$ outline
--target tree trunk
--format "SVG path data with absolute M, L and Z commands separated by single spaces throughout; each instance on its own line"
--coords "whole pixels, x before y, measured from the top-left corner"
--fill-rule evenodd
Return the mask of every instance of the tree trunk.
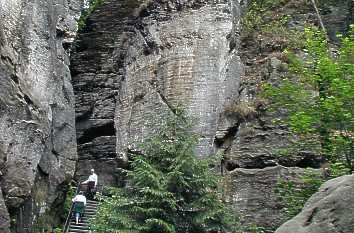
M 324 25 L 319 11 L 316 3 L 315 0 L 311 0 L 313 6 L 316 12 L 316 14 L 318 18 L 320 25 L 324 33 L 325 33 L 326 39 L 328 42 L 328 38 L 326 29 Z

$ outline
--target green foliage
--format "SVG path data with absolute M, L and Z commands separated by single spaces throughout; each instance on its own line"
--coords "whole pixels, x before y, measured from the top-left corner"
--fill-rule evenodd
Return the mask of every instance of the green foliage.
M 281 47 L 283 49 L 287 47 L 292 48 L 303 48 L 303 33 L 298 28 L 290 29 L 288 25 L 295 13 L 284 10 L 291 0 L 253 0 L 249 2 L 247 10 L 242 20 L 242 36 L 244 41 L 248 41 L 251 39 L 256 39 L 259 43 L 271 45 L 271 44 L 277 47 Z M 290 5 L 289 8 L 293 8 Z
M 89 7 L 82 12 L 80 18 L 78 22 L 78 29 L 79 31 L 83 30 L 83 29 L 86 25 L 87 19 L 97 8 L 103 4 L 105 0 L 90 0 L 89 5 Z
M 275 191 L 280 198 L 284 206 L 282 210 L 282 216 L 284 222 L 290 219 L 298 214 L 301 210 L 308 199 L 316 192 L 317 192 L 322 183 L 325 181 L 322 177 L 310 170 L 307 170 L 301 178 L 303 185 L 298 185 L 293 181 L 286 180 L 282 180 L 278 181 L 277 187 Z
M 290 63 L 290 72 L 295 74 L 296 78 L 285 78 L 278 86 L 264 85 L 264 95 L 272 100 L 271 109 L 275 110 L 280 109 L 286 109 L 288 115 L 283 120 L 290 125 L 292 131 L 303 141 L 319 141 L 321 152 L 332 162 L 342 162 L 352 173 L 353 169 L 354 135 L 354 117 L 353 113 L 354 93 L 354 85 L 353 81 L 354 71 L 354 26 L 347 37 L 341 37 L 341 47 L 336 53 L 330 52 L 328 44 L 322 32 L 310 29 L 306 29 L 306 60 L 301 59 L 291 53 L 287 52 Z
M 32 226 L 32 232 L 51 232 L 53 228 L 54 223 L 53 219 L 53 215 L 52 217 L 48 212 L 46 213 L 41 215 L 36 218 Z
M 53 231 L 53 233 L 61 233 L 64 231 L 60 228 L 55 228 Z
M 212 230 L 216 232 L 225 232 L 233 229 L 236 225 L 236 218 L 220 199 L 220 195 L 218 191 L 218 185 L 221 177 L 217 176 L 213 168 L 220 158 L 216 156 L 205 159 L 198 158 L 195 153 L 195 147 L 199 137 L 190 132 L 191 125 L 181 110 L 177 110 L 175 115 L 171 116 L 167 123 L 162 127 L 158 134 L 146 139 L 140 150 L 144 152 L 140 154 L 132 154 L 131 169 L 127 171 L 128 183 L 127 188 L 111 188 L 111 197 L 105 198 L 99 209 L 96 219 L 92 224 L 97 233 L 125 232 L 148 233 L 187 233 L 200 233 Z
M 262 227 L 256 225 L 252 225 L 249 230 L 248 232 L 251 233 L 272 233 L 275 231 L 271 230 L 268 230 Z
M 328 172 L 329 178 L 334 178 L 345 175 L 349 173 L 350 173 L 350 171 L 346 165 L 340 162 L 336 162 L 334 163 L 330 163 L 329 165 Z
M 64 204 L 64 216 L 67 216 L 68 215 L 71 208 L 72 203 L 72 199 L 73 199 L 75 194 L 76 188 L 73 184 L 69 185 L 66 195 L 66 198 Z
M 242 23 L 244 32 L 246 32 L 246 34 L 251 34 L 255 32 L 259 32 L 262 26 L 266 23 L 264 17 L 265 15 L 275 7 L 280 5 L 281 4 L 287 0 L 269 0 L 265 1 L 257 0 L 253 0 L 249 2 L 247 12 L 243 18 Z

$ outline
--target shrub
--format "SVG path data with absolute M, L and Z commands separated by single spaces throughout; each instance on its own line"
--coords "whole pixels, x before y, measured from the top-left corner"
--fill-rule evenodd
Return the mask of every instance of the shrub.
M 221 177 L 216 174 L 213 168 L 220 158 L 216 156 L 204 159 L 198 158 L 194 150 L 199 138 L 190 131 L 191 125 L 181 110 L 176 110 L 176 115 L 172 115 L 165 125 L 161 128 L 160 133 L 146 139 L 140 147 L 142 153 L 132 154 L 132 159 L 130 165 L 131 169 L 127 171 L 128 181 L 127 188 L 111 188 L 111 197 L 105 198 L 99 209 L 96 219 L 92 227 L 98 233 L 125 232 L 148 233 L 183 233 L 224 232 L 234 230 L 237 226 L 236 218 L 220 199 L 219 185 Z

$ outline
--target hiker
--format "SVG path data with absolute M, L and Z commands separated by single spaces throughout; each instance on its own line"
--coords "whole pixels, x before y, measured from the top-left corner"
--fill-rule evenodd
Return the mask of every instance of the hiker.
M 97 174 L 94 171 L 94 169 L 91 169 L 91 174 L 87 180 L 81 183 L 87 185 L 86 194 L 86 195 L 89 199 L 93 199 L 94 197 L 95 191 L 97 186 L 98 178 Z
M 78 224 L 80 219 L 80 223 L 81 222 L 83 214 L 85 209 L 86 203 L 86 197 L 82 194 L 84 194 L 83 191 L 80 191 L 78 195 L 75 196 L 72 200 L 74 203 L 73 213 L 75 214 L 76 224 Z

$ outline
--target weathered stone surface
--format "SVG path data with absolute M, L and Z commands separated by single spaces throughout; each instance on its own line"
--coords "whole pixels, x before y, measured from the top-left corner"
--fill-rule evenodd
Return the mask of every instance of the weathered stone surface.
M 200 155 L 208 155 L 214 151 L 214 141 L 218 120 L 226 103 L 237 96 L 240 76 L 243 71 L 239 56 L 235 50 L 229 46 L 234 37 L 232 33 L 237 28 L 240 17 L 240 9 L 238 1 L 167 1 L 163 3 L 153 2 L 146 7 L 135 24 L 133 30 L 133 37 L 127 41 L 127 50 L 124 62 L 124 77 L 119 94 L 116 111 L 117 145 L 117 152 L 124 154 L 127 147 L 135 147 L 130 142 L 134 140 L 139 141 L 147 135 L 154 132 L 158 124 L 165 118 L 161 113 L 166 109 L 170 109 L 179 103 L 185 108 L 191 117 L 195 119 L 195 125 L 194 129 L 201 137 L 197 150 Z
M 76 150 L 76 140 L 74 126 L 73 94 L 70 77 L 68 54 L 65 49 L 75 36 L 76 28 L 76 22 L 80 9 L 80 1 L 48 1 L 44 0 L 32 1 L 26 1 L 18 0 L 12 1 L 0 0 L 0 7 L 0 158 L 1 188 L 7 208 L 1 208 L 0 219 L 7 220 L 7 209 L 16 224 L 11 227 L 17 232 L 30 232 L 35 219 L 46 212 L 61 193 L 57 189 L 69 181 L 74 172 L 77 155 Z M 37 184 L 42 180 L 46 180 L 42 184 L 47 188 L 39 191 Z M 0 195 L 0 204 L 3 201 Z
M 107 1 L 94 12 L 88 19 L 86 27 L 82 30 L 75 43 L 71 58 L 71 70 L 75 95 L 76 127 L 77 134 L 79 162 L 76 173 L 76 180 L 86 180 L 91 168 L 94 168 L 99 178 L 99 184 L 103 185 L 108 184 L 117 184 L 117 178 L 114 171 L 118 167 L 123 165 L 119 159 L 116 152 L 116 132 L 114 124 L 114 117 L 116 106 L 116 98 L 120 85 L 123 67 L 117 68 L 118 64 L 113 55 L 114 50 L 119 46 L 124 29 L 129 28 L 129 22 L 124 18 L 127 16 L 123 1 L 112 1 Z
M 239 77 L 242 72 L 242 65 L 236 51 L 229 46 L 234 37 L 232 32 L 237 29 L 240 12 L 239 3 L 235 1 L 169 1 L 161 2 L 149 1 L 141 5 L 127 1 L 113 1 L 108 0 L 89 17 L 88 24 L 80 35 L 73 54 L 71 67 L 76 99 L 77 132 L 80 160 L 92 160 L 99 155 L 100 161 L 107 160 L 116 161 L 115 166 L 123 166 L 122 161 L 127 160 L 126 155 L 127 150 L 135 150 L 135 142 L 140 141 L 147 135 L 155 132 L 158 126 L 170 112 L 174 105 L 179 103 L 186 108 L 189 114 L 196 119 L 195 131 L 201 134 L 201 140 L 197 151 L 202 155 L 207 155 L 214 151 L 214 139 L 218 120 L 225 104 L 237 95 Z M 108 143 L 107 136 L 116 142 L 116 150 L 106 153 L 94 147 L 102 147 L 99 137 L 107 137 L 103 139 Z M 78 167 L 77 176 L 85 175 Z M 99 160 L 96 164 L 89 163 L 91 167 L 98 167 Z M 111 156 L 117 152 L 117 157 Z
M 339 0 L 334 4 L 328 4 L 324 3 L 323 8 L 321 12 L 323 16 L 323 21 L 326 26 L 329 37 L 333 40 L 337 40 L 336 36 L 337 36 L 338 33 L 345 33 L 348 29 L 348 28 L 354 21 L 354 2 L 349 0 Z
M 261 168 L 278 165 L 318 168 L 324 161 L 315 150 L 289 150 L 287 158 L 280 158 L 279 149 L 283 149 L 297 141 L 296 137 L 290 134 L 286 125 L 274 124 L 273 120 L 284 117 L 284 109 L 280 109 L 275 113 L 270 113 L 267 109 L 267 102 L 260 97 L 262 83 L 277 84 L 283 77 L 290 77 L 288 70 L 288 61 L 282 53 L 285 48 L 296 46 L 289 36 L 283 35 L 276 27 L 281 18 L 289 18 L 284 28 L 285 32 L 287 27 L 300 33 L 308 25 L 318 25 L 318 18 L 310 1 L 298 1 L 288 0 L 268 10 L 271 17 L 263 17 L 264 25 L 271 26 L 266 30 L 256 26 L 258 31 L 251 28 L 244 29 L 241 34 L 239 52 L 246 71 L 240 80 L 239 97 L 233 105 L 228 106 L 220 119 L 216 136 L 216 147 L 224 152 L 226 169 L 232 170 L 238 167 L 247 168 Z M 332 40 L 336 33 L 345 31 L 354 19 L 353 8 L 353 1 L 348 0 L 330 1 L 332 2 L 319 1 L 318 5 L 325 25 Z M 273 15 L 274 11 L 278 12 Z
M 179 102 L 195 120 L 194 130 L 200 134 L 201 138 L 197 151 L 202 156 L 208 155 L 216 151 L 224 151 L 226 169 L 233 172 L 245 171 L 234 179 L 241 187 L 249 178 L 253 183 L 241 190 L 234 189 L 234 195 L 251 192 L 258 197 L 256 203 L 264 203 L 270 198 L 274 198 L 272 191 L 279 177 L 297 176 L 297 168 L 281 168 L 277 165 L 308 167 L 318 167 L 323 160 L 306 151 L 292 155 L 290 160 L 279 159 L 274 149 L 283 147 L 294 139 L 285 126 L 272 124 L 273 116 L 266 113 L 265 103 L 255 98 L 260 90 L 260 82 L 266 80 L 278 80 L 284 74 L 282 69 L 287 69 L 279 52 L 287 46 L 283 41 L 270 38 L 268 42 L 260 39 L 239 42 L 241 13 L 247 1 L 225 0 L 180 0 L 146 1 L 140 5 L 138 1 L 122 0 L 106 0 L 88 19 L 87 25 L 80 34 L 73 52 L 71 67 L 75 92 L 77 133 L 79 148 L 79 162 L 76 179 L 86 178 L 90 168 L 95 168 L 102 183 L 113 184 L 120 181 L 116 168 L 124 166 L 127 159 L 127 151 L 136 149 L 136 142 L 141 142 L 146 135 L 156 133 L 158 126 L 173 111 L 173 107 Z M 266 210 L 256 209 L 252 201 L 239 202 L 246 215 L 245 223 L 255 222 L 272 229 L 281 223 L 276 199 L 271 199 L 272 206 L 264 204 Z M 250 104 L 244 108 L 248 114 L 230 112 L 230 106 L 235 103 L 239 109 L 242 103 Z M 268 177 L 263 189 L 269 192 L 265 197 L 258 187 L 257 179 L 263 179 L 263 174 Z M 300 1 L 288 1 L 287 10 L 296 11 Z M 245 170 L 235 168 L 240 168 L 266 168 L 263 170 L 250 170 L 257 178 L 250 178 Z M 309 18 L 303 9 L 300 18 L 308 18 L 317 20 L 312 11 Z M 250 215 L 257 215 L 256 222 Z M 295 21 L 288 24 L 297 25 Z M 259 211 L 259 215 L 251 211 Z M 266 221 L 260 220 L 265 216 Z
M 344 176 L 328 181 L 322 185 L 319 191 L 310 198 L 301 212 L 295 217 L 284 224 L 278 229 L 277 228 L 276 233 L 322 233 L 350 233 L 354 232 L 354 223 L 353 219 L 354 207 L 354 203 L 353 199 L 354 195 L 354 175 L 349 176 Z
M 231 203 L 236 211 L 240 215 L 242 226 L 246 229 L 252 224 L 263 227 L 269 230 L 274 230 L 282 223 L 281 212 L 283 205 L 275 192 L 277 184 L 280 180 L 292 180 L 296 184 L 300 185 L 304 182 L 300 178 L 304 173 L 304 169 L 300 168 L 288 168 L 281 166 L 274 167 L 269 167 L 262 169 L 246 169 L 238 168 L 226 175 L 224 187 L 226 192 L 226 200 Z
M 8 213 L 7 210 L 3 197 L 1 189 L 0 190 L 0 232 L 5 233 L 9 233 L 10 231 L 10 218 Z

